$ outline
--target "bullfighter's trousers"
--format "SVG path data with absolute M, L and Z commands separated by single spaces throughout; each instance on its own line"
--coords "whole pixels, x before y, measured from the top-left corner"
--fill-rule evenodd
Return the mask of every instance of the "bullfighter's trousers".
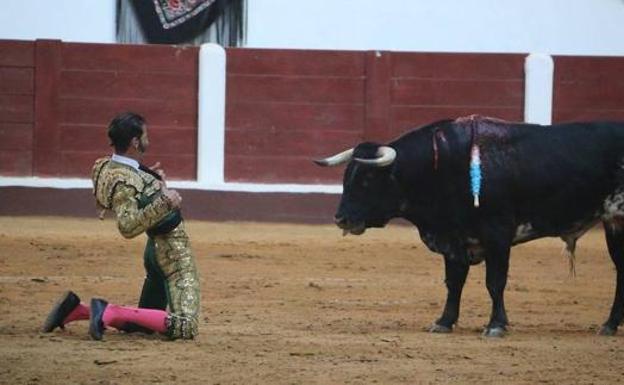
M 190 246 L 190 240 L 184 228 L 184 222 L 181 222 L 175 229 L 166 234 L 149 237 L 146 246 L 144 254 L 144 264 L 146 271 L 146 275 L 138 307 L 159 309 L 164 310 L 169 307 L 167 322 L 168 336 L 174 339 L 192 339 L 198 334 L 198 320 L 200 309 L 200 292 L 199 277 Z

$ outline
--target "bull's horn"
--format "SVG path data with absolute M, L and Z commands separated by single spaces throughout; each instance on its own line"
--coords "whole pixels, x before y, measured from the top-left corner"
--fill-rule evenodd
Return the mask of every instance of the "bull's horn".
M 377 151 L 377 158 L 371 159 L 355 158 L 354 160 L 360 163 L 373 165 L 379 167 L 383 167 L 391 164 L 395 160 L 396 156 L 396 150 L 390 147 L 386 146 L 380 146 Z
M 318 165 L 326 167 L 329 166 L 337 166 L 348 162 L 352 159 L 354 150 L 353 148 L 346 150 L 330 157 L 313 161 Z

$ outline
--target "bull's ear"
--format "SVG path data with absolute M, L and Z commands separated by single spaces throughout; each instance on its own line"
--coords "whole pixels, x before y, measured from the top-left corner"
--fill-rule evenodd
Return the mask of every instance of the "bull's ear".
M 353 154 L 354 150 L 353 148 L 346 150 L 335 155 L 323 159 L 313 160 L 317 165 L 325 167 L 332 166 L 337 166 L 349 162 L 353 158 Z

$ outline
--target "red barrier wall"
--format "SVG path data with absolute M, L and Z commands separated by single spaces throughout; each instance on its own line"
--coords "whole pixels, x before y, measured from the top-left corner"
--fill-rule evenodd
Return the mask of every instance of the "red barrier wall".
M 554 84 L 553 122 L 561 122 L 597 120 L 601 119 L 608 120 L 617 120 L 624 121 L 624 57 L 590 57 L 554 56 L 555 67 Z
M 453 118 L 475 114 L 490 116 L 513 121 L 524 121 L 524 65 L 525 55 L 501 54 L 419 53 L 393 53 L 391 63 L 391 76 L 389 80 L 391 87 L 390 127 L 393 135 L 399 135 L 412 127 L 426 124 L 441 119 Z
M 310 161 L 314 158 L 351 145 L 362 138 L 362 131 L 365 125 L 365 66 L 364 54 L 360 52 L 229 49 L 227 59 L 226 138 L 226 179 L 233 181 L 295 182 L 327 182 L 336 180 L 339 172 L 332 170 L 322 170 Z
M 411 129 L 438 119 L 457 117 L 476 113 L 517 121 L 523 120 L 524 55 L 488 54 L 234 49 L 227 49 L 226 142 L 226 180 L 267 183 L 339 183 L 342 170 L 318 168 L 310 160 L 337 152 L 365 140 L 388 141 Z M 114 114 L 124 110 L 133 110 L 147 116 L 153 145 L 148 160 L 161 160 L 171 179 L 193 180 L 196 174 L 198 49 L 156 45 L 116 45 L 63 43 L 59 41 L 40 40 L 35 42 L 0 41 L 0 176 L 38 176 L 87 177 L 94 158 L 109 152 L 106 135 L 106 125 Z M 624 58 L 558 56 L 555 60 L 553 120 L 624 119 Z
M 523 119 L 524 69 L 524 55 L 395 53 L 389 52 L 265 50 L 257 49 L 228 49 L 227 65 L 226 134 L 226 178 L 231 181 L 331 183 L 340 182 L 341 170 L 319 169 L 311 160 L 352 146 L 363 140 L 388 141 L 411 129 L 438 119 L 449 118 L 477 113 L 518 121 Z
M 127 110 L 137 111 L 148 119 L 150 136 L 153 144 L 150 154 L 166 165 L 168 176 L 174 179 L 194 179 L 196 174 L 197 100 L 197 48 L 179 48 L 170 46 L 82 44 L 40 40 L 34 43 L 5 41 L 0 43 L 0 129 L 0 175 L 87 177 L 94 159 L 110 152 L 106 131 L 107 124 L 115 114 Z
M 34 92 L 35 88 L 34 81 L 34 42 L 1 41 L 0 46 L 0 175 L 19 176 L 31 176 L 33 155 L 32 149 L 34 124 L 35 120 L 34 113 Z

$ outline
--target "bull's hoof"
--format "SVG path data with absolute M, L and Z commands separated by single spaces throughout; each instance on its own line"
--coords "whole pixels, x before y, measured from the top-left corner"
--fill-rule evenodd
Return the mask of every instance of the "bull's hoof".
M 435 323 L 429 328 L 429 332 L 433 333 L 446 334 L 447 334 L 452 332 L 452 327 L 448 327 Z
M 483 337 L 494 338 L 501 338 L 505 336 L 506 334 L 506 329 L 503 327 L 486 327 L 482 333 Z
M 607 325 L 604 325 L 599 329 L 597 334 L 603 336 L 613 336 L 617 333 L 617 329 Z

